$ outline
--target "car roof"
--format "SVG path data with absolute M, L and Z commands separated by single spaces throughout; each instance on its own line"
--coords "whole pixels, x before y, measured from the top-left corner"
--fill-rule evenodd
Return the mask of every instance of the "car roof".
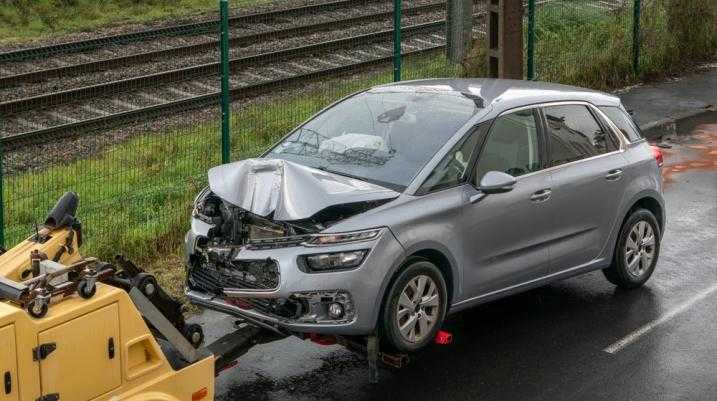
M 613 95 L 585 88 L 545 82 L 502 79 L 477 78 L 454 79 L 430 79 L 406 81 L 376 86 L 370 89 L 369 92 L 377 93 L 384 92 L 431 92 L 460 93 L 480 97 L 483 101 L 483 108 L 491 109 L 490 116 L 485 115 L 482 117 L 491 117 L 509 109 L 540 103 L 564 101 L 583 101 L 591 103 L 597 106 L 620 106 L 620 99 Z

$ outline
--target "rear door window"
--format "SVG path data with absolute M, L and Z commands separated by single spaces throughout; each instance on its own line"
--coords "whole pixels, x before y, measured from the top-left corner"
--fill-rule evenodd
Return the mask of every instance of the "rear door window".
M 545 107 L 544 112 L 546 118 L 549 155 L 549 166 L 555 166 L 595 156 L 617 150 L 617 144 L 612 136 L 605 132 L 585 105 L 561 105 Z
M 619 107 L 604 106 L 599 108 L 620 130 L 631 143 L 642 139 L 642 137 L 637 126 L 634 122 L 631 116 Z

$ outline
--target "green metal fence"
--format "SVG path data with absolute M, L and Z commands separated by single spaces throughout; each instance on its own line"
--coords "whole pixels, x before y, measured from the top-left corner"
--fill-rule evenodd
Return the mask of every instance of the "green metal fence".
M 639 71 L 640 45 L 640 10 L 641 0 L 556 0 L 550 1 L 528 0 L 526 7 L 527 28 L 526 33 L 526 78 L 533 80 L 553 81 L 590 86 L 604 86 L 603 82 L 616 82 L 636 76 Z
M 42 224 L 45 213 L 65 190 L 77 191 L 80 196 L 80 215 L 84 223 L 88 252 L 107 257 L 119 251 L 142 257 L 177 252 L 188 223 L 193 196 L 206 184 L 206 171 L 213 165 L 256 156 L 302 121 L 337 99 L 372 85 L 404 79 L 459 75 L 461 64 L 445 59 L 446 3 L 441 0 L 337 0 L 321 2 L 297 0 L 276 4 L 238 0 L 218 0 L 218 12 L 173 27 L 127 34 L 24 52 L 10 48 L 0 49 L 0 123 L 3 138 L 2 175 L 0 239 L 10 247 L 33 232 L 35 224 Z M 479 13 L 483 2 L 477 1 L 474 9 Z
M 433 0 L 291 0 L 279 4 L 241 0 L 220 0 L 218 12 L 171 26 L 119 33 L 99 39 L 67 38 L 75 44 L 53 44 L 27 52 L 10 47 L 0 48 L 0 128 L 2 152 L 0 179 L 0 240 L 10 247 L 28 235 L 64 190 L 78 191 L 89 253 L 108 256 L 120 251 L 138 257 L 179 252 L 181 239 L 187 227 L 193 197 L 206 183 L 206 171 L 214 165 L 260 155 L 267 147 L 317 111 L 340 98 L 370 86 L 399 80 L 472 75 L 470 64 L 486 61 L 480 50 L 486 30 L 486 0 Z M 658 64 L 656 54 L 640 55 L 639 37 L 648 42 L 666 30 L 661 5 L 670 0 L 562 0 L 531 0 L 526 2 L 526 68 L 529 78 L 596 86 L 627 81 L 639 70 Z M 454 54 L 456 37 L 472 42 L 466 60 Z M 447 57 L 446 42 L 453 44 Z

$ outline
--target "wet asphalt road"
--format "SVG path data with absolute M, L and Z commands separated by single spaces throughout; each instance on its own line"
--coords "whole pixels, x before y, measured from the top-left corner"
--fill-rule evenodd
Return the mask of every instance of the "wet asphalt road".
M 366 361 L 337 346 L 323 347 L 292 338 L 256 347 L 239 360 L 238 366 L 220 375 L 217 382 L 217 400 L 612 400 L 717 400 L 717 114 L 682 124 L 681 129 L 693 136 L 676 138 L 670 149 L 666 149 L 666 196 L 668 221 L 658 265 L 653 276 L 643 288 L 631 291 L 619 290 L 607 282 L 598 271 L 485 305 L 452 317 L 443 327 L 454 334 L 454 343 L 448 346 L 434 346 L 415 357 L 410 365 L 400 370 L 381 369 L 379 385 L 368 384 Z M 208 323 L 208 340 L 231 328 L 231 318 L 205 313 L 200 319 Z

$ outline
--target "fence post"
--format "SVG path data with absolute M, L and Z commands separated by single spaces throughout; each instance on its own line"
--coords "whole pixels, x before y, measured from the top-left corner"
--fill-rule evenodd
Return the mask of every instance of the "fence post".
M 641 0 L 634 0 L 633 21 L 633 35 L 632 42 L 633 70 L 636 76 L 639 74 L 640 60 L 640 27 L 641 5 Z
M 220 0 L 220 15 L 221 25 L 220 29 L 221 77 L 221 96 L 220 100 L 221 106 L 221 158 L 222 164 L 230 162 L 230 121 L 229 68 L 229 25 L 228 21 L 229 7 L 228 0 Z
M 535 0 L 528 0 L 528 16 L 527 57 L 527 80 L 535 80 L 535 59 L 534 61 L 535 53 Z
M 393 53 L 393 78 L 394 82 L 401 81 L 401 65 L 402 61 L 401 48 L 401 29 L 402 0 L 394 0 L 393 37 L 394 46 Z
M 470 49 L 472 40 L 473 12 L 473 0 L 448 0 L 446 14 L 446 56 L 448 60 L 454 63 L 462 63 Z
M 0 247 L 5 248 L 5 231 L 4 210 L 5 212 L 4 203 L 4 178 L 3 161 L 4 151 L 3 146 L 1 141 L 0 143 Z

